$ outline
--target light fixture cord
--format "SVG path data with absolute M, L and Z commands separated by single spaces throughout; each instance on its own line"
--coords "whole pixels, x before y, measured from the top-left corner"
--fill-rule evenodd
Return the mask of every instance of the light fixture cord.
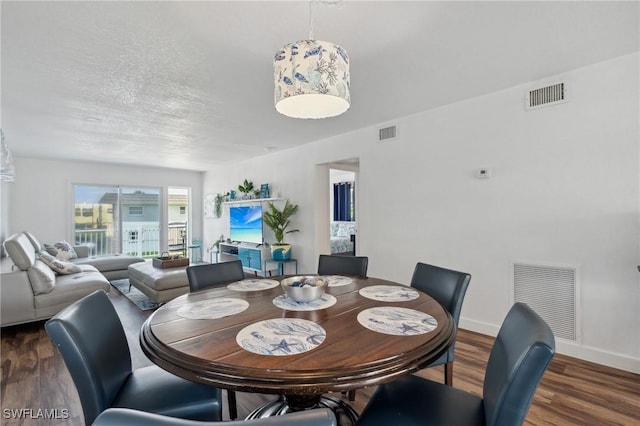
M 309 25 L 310 29 L 309 34 L 309 40 L 314 40 L 313 25 L 313 3 L 321 3 L 325 5 L 325 6 L 337 8 L 342 8 L 343 4 L 343 0 L 309 0 Z

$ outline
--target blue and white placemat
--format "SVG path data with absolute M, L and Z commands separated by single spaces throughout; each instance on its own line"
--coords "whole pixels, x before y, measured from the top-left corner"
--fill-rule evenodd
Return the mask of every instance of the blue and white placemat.
M 353 279 L 349 277 L 334 275 L 332 276 L 326 276 L 325 278 L 327 279 L 328 283 L 328 287 L 335 287 L 348 285 L 352 283 Z
M 193 319 L 216 319 L 236 314 L 244 311 L 249 307 L 249 303 L 245 300 L 234 298 L 214 298 L 216 299 L 211 299 L 199 301 L 187 304 L 178 309 L 177 315 L 184 318 Z
M 269 289 L 276 287 L 281 284 L 277 280 L 263 279 L 246 279 L 244 280 L 238 281 L 231 283 L 227 286 L 228 289 L 236 291 L 241 291 L 245 292 L 252 291 L 259 291 Z
M 313 349 L 320 345 L 326 338 L 326 332 L 320 325 L 308 320 L 292 318 L 279 318 L 257 322 L 242 329 L 236 336 L 237 343 L 244 349 L 250 352 L 263 355 L 284 356 L 302 353 Z
M 357 319 L 360 324 L 366 328 L 380 333 L 392 335 L 416 335 L 423 334 L 433 331 L 437 326 L 437 320 L 429 314 L 408 308 L 394 307 L 375 307 L 364 310 L 358 314 Z
M 273 299 L 273 304 L 279 308 L 294 311 L 313 311 L 327 308 L 334 305 L 337 301 L 334 296 L 326 293 L 318 299 L 310 302 L 297 302 L 284 294 Z
M 403 286 L 378 285 L 362 288 L 359 292 L 362 296 L 373 300 L 389 302 L 397 302 L 417 299 L 419 297 L 419 293 L 415 290 L 409 287 Z

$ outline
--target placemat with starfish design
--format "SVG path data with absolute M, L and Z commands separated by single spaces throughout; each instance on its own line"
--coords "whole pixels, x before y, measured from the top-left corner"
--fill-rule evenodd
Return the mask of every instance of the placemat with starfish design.
M 297 354 L 309 351 L 320 345 L 326 339 L 326 332 L 323 327 L 309 320 L 290 318 L 278 318 L 257 322 L 244 328 L 236 335 L 236 342 L 245 350 L 258 354 L 266 355 L 283 356 Z
M 415 335 L 427 333 L 433 331 L 437 326 L 437 320 L 430 315 L 413 309 L 397 307 L 375 307 L 364 310 L 358 314 L 357 319 L 361 325 L 373 331 L 385 334 L 396 335 Z

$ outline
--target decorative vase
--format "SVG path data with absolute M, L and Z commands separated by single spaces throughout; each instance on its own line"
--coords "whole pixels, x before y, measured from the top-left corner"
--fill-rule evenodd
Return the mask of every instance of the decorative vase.
M 280 243 L 271 244 L 271 251 L 272 259 L 277 260 L 287 260 L 291 258 L 291 244 L 284 243 L 278 244 Z

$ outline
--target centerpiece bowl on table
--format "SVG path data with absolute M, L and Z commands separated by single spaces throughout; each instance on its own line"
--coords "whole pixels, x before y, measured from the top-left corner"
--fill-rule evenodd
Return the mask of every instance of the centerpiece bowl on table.
M 281 280 L 281 285 L 287 296 L 295 301 L 299 303 L 304 303 L 313 301 L 322 297 L 325 292 L 328 282 L 327 277 L 317 276 L 295 276 Z

